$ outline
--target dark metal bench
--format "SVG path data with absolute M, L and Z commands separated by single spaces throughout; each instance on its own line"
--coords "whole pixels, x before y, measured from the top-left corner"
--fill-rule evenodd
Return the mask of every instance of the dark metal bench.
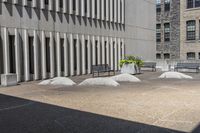
M 156 71 L 156 62 L 144 62 L 144 63 L 142 67 L 143 68 L 151 68 L 153 70 L 151 71 Z
M 195 69 L 198 74 L 200 65 L 199 63 L 177 63 L 177 64 L 174 68 L 175 71 L 178 71 L 180 69 Z
M 110 76 L 110 72 L 113 72 L 115 76 L 115 70 L 111 70 L 110 66 L 107 64 L 103 65 L 92 65 L 92 73 L 94 78 L 95 74 L 96 73 L 97 73 L 99 78 L 101 72 L 102 73 L 108 72 L 109 77 Z

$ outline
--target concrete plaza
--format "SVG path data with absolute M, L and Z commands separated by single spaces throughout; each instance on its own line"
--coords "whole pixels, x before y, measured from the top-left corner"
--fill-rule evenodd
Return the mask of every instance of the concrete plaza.
M 82 133 L 157 133 L 164 132 L 168 133 L 175 132 L 200 132 L 200 74 L 192 73 L 188 73 L 195 78 L 192 80 L 173 80 L 175 79 L 162 80 L 156 78 L 162 73 L 158 72 L 143 72 L 145 74 L 137 75 L 142 81 L 141 83 L 120 83 L 120 86 L 116 87 L 94 86 L 86 87 L 76 86 L 72 87 L 52 86 L 38 86 L 39 81 L 35 82 L 22 83 L 22 84 L 14 87 L 0 88 L 0 132 L 4 133 Z M 72 77 L 71 79 L 78 83 L 91 76 L 82 76 Z

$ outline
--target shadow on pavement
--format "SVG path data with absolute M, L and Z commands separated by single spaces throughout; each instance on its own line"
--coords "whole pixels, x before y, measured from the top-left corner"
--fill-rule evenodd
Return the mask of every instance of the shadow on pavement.
M 169 133 L 173 132 L 182 133 L 179 131 L 177 131 L 160 127 L 124 120 L 96 114 L 80 111 L 62 107 L 28 100 L 19 98 L 0 94 L 0 133 L 138 133 Z

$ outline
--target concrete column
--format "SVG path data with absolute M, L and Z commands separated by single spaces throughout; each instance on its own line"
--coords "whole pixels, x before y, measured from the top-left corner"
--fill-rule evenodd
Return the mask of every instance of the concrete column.
M 70 34 L 70 75 L 73 76 L 74 76 L 74 43 L 73 45 L 74 41 L 73 43 L 74 39 L 73 41 L 73 36 L 74 35 Z
M 4 73 L 6 74 L 10 73 L 10 60 L 9 47 L 10 43 L 9 45 L 8 32 L 6 26 L 4 29 L 4 39 L 3 48 L 4 62 Z
M 34 80 L 39 80 L 39 51 L 38 53 L 39 49 L 38 42 L 38 37 L 37 32 L 38 31 L 34 30 L 34 41 L 33 39 L 34 43 L 33 41 L 34 45 L 33 43 L 34 47 Z
M 118 2 L 118 23 L 121 23 L 121 0 L 117 0 Z
M 99 66 L 101 63 L 101 46 L 100 37 L 98 35 L 97 40 L 97 44 L 98 42 L 97 47 L 97 57 L 98 55 L 97 59 L 99 59 L 97 61 Z
M 23 6 L 27 6 L 28 5 L 27 0 L 23 0 Z
M 91 3 L 91 1 L 89 0 L 87 0 L 87 16 L 89 19 L 91 15 L 90 11 L 91 7 L 90 9 Z
M 96 3 L 97 1 L 97 19 L 100 19 L 101 13 L 101 7 L 100 9 L 101 5 L 101 0 L 97 0 Z
M 32 3 L 32 7 L 35 8 L 37 7 L 37 0 L 33 0 Z
M 76 48 L 77 49 L 76 54 L 76 58 L 77 64 L 76 62 L 77 68 L 76 66 L 77 70 L 76 75 L 80 75 L 80 61 L 81 63 L 80 54 L 80 44 L 79 35 L 76 36 L 77 41 Z
M 29 50 L 28 35 L 26 28 L 24 31 L 24 75 L 25 79 L 24 77 L 25 81 L 29 81 L 30 79 L 30 69 L 29 64 L 30 66 L 29 54 Z
M 102 59 L 102 64 L 105 64 L 105 41 L 103 36 L 101 40 L 103 41 L 101 41 L 102 49 L 102 57 L 101 55 Z
M 105 20 L 105 14 L 104 16 L 105 12 L 105 8 L 107 7 L 104 6 L 105 2 L 104 4 L 105 0 L 101 0 L 101 20 Z
M 118 49 L 117 44 L 117 40 L 115 36 L 114 43 L 114 51 L 115 49 L 114 53 L 114 57 L 115 55 L 114 60 L 115 58 L 114 62 L 114 66 L 115 70 L 118 70 L 118 52 L 117 47 Z
M 110 21 L 113 22 L 113 0 L 110 0 Z
M 95 38 L 95 36 L 92 36 L 92 61 L 93 59 L 92 64 L 95 65 L 96 65 L 96 51 L 97 53 L 96 49 Z
M 116 23 L 118 19 L 117 16 L 117 12 L 118 14 L 117 9 L 118 0 L 114 0 L 114 22 Z
M 106 64 L 110 65 L 110 42 L 108 36 L 106 39 L 107 44 L 106 42 L 106 56 L 107 54 L 106 60 Z
M 73 14 L 73 1 L 75 0 L 69 0 L 69 14 Z
M 81 16 L 85 16 L 85 0 L 81 0 Z
M 53 4 L 54 1 L 53 0 L 49 0 L 49 10 L 52 11 L 53 9 L 53 8 L 54 2 Z
M 76 15 L 79 15 L 79 0 L 76 0 Z
M 18 0 L 14 0 L 13 2 L 14 4 L 18 4 Z
M 41 9 L 45 9 L 45 1 L 44 0 L 40 0 L 40 7 Z
M 52 32 L 50 32 L 50 77 L 53 78 L 55 77 L 55 52 L 54 47 L 55 49 L 54 44 L 54 36 Z
M 67 38 L 68 40 L 67 35 L 68 34 L 64 33 L 64 76 L 69 76 L 69 69 L 68 64 L 69 66 L 68 53 L 68 49 L 69 49 L 68 45 L 68 41 Z
M 123 38 L 122 40 L 122 59 L 126 58 L 125 57 L 125 42 Z
M 61 47 L 60 38 L 60 34 L 58 31 L 56 34 L 57 38 L 56 36 L 56 51 L 57 57 L 56 55 L 57 59 L 57 76 L 60 77 L 61 77 Z
M 121 58 L 121 41 L 119 37 L 118 39 L 118 65 L 119 65 Z M 119 69 L 120 71 L 120 67 L 118 67 Z
M 15 55 L 16 67 L 17 81 L 18 82 L 22 81 L 21 80 L 21 69 L 20 64 L 21 66 L 20 53 L 19 39 L 19 35 L 17 27 L 15 30 Z
M 85 49 L 86 51 L 85 37 L 83 34 L 81 39 L 82 53 L 81 51 L 82 55 L 81 58 L 82 56 L 82 66 L 81 64 L 82 68 L 82 74 L 86 74 L 86 67 L 85 69 L 86 63 L 86 58 L 85 54 L 86 56 Z
M 60 10 L 60 0 L 55 0 L 56 2 L 56 12 L 59 12 Z
M 45 33 L 43 30 L 42 32 L 41 35 L 42 33 L 41 47 L 42 53 L 41 51 L 42 59 L 42 79 L 46 79 L 47 77 L 47 71 L 46 56 L 46 42 Z
M 122 14 L 121 23 L 124 24 L 125 22 L 125 2 L 126 1 L 122 0 Z
M 111 36 L 110 41 L 110 65 L 112 70 L 114 70 L 114 62 L 113 53 L 114 53 L 113 50 L 113 46 L 114 48 L 113 43 L 113 38 Z
M 106 21 L 109 21 L 109 9 L 110 7 L 109 6 L 110 0 L 106 0 Z
M 91 6 L 92 12 L 92 17 L 94 20 L 96 16 L 95 15 L 95 0 L 92 0 L 92 8 Z
M 68 1 L 67 0 L 63 0 L 63 13 L 67 13 L 67 5 L 68 7 L 67 3 Z
M 91 66 L 92 62 L 91 58 L 92 54 L 91 49 L 91 42 L 89 34 L 87 38 L 88 39 L 88 43 L 87 47 L 88 51 L 88 74 L 92 73 L 91 72 Z

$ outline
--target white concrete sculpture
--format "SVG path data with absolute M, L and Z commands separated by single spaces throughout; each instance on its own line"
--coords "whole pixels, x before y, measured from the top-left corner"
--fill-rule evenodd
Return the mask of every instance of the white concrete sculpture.
M 115 87 L 119 85 L 119 83 L 118 83 L 112 79 L 110 78 L 90 78 L 85 80 L 78 85 L 83 86 L 91 86 L 95 85 L 106 86 L 114 86 Z
M 164 79 L 194 79 L 192 77 L 182 73 L 178 72 L 166 72 L 162 74 L 159 78 Z
M 141 80 L 134 76 L 130 74 L 124 73 L 126 74 L 122 74 L 111 77 L 111 79 L 112 79 L 118 82 L 141 82 Z
M 71 79 L 64 77 L 57 77 L 52 79 L 46 80 L 45 80 L 39 83 L 39 85 L 59 85 L 68 86 L 72 86 L 76 84 L 76 83 L 71 80 Z

